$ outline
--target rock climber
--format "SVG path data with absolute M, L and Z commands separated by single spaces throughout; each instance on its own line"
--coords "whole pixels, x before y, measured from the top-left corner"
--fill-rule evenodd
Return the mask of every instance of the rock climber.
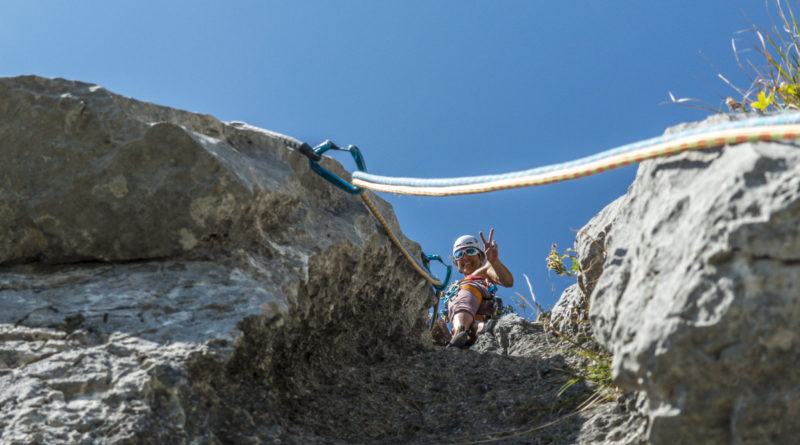
M 458 238 L 454 244 L 452 260 L 465 278 L 454 284 L 458 288 L 448 300 L 448 316 L 452 324 L 452 338 L 447 346 L 463 348 L 472 344 L 478 335 L 491 330 L 492 326 L 485 322 L 483 315 L 479 313 L 481 303 L 489 297 L 489 288 L 492 284 L 508 287 L 513 286 L 513 275 L 499 259 L 497 242 L 494 238 L 494 227 L 489 232 L 489 239 L 485 240 L 483 232 L 479 232 L 482 244 L 473 235 L 465 235 Z

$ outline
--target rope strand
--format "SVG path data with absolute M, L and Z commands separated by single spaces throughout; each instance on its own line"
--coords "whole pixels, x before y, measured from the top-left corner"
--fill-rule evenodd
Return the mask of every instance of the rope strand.
M 403 255 L 418 273 L 433 286 L 443 286 L 442 282 L 434 277 L 423 267 L 419 263 L 408 251 L 407 249 L 393 231 L 387 222 L 380 213 L 375 205 L 369 197 L 368 197 L 366 192 L 362 192 L 360 195 L 366 206 L 384 228 L 391 240 L 401 251 Z
M 699 150 L 747 142 L 793 140 L 800 137 L 800 113 L 790 113 L 764 118 L 749 119 L 698 130 L 692 130 L 650 139 L 619 147 L 588 157 L 569 162 L 499 175 L 490 175 L 470 177 L 429 179 L 388 177 L 354 171 L 352 182 L 354 186 L 389 193 L 425 196 L 445 196 L 482 193 L 500 190 L 548 184 L 587 176 L 650 159 L 676 154 L 688 150 Z

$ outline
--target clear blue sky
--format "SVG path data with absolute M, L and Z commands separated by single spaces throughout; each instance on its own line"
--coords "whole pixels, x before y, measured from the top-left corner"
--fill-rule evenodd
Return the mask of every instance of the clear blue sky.
M 210 114 L 224 121 L 239 120 L 316 144 L 329 137 L 340 145 L 355 144 L 363 150 L 369 172 L 395 176 L 440 177 L 500 173 L 565 161 L 662 133 L 667 126 L 703 118 L 708 113 L 672 105 L 662 105 L 671 90 L 677 97 L 697 97 L 716 105 L 733 91 L 715 77 L 719 71 L 746 87 L 747 78 L 736 66 L 731 47 L 736 32 L 754 25 L 772 26 L 762 0 L 681 0 L 377 1 L 95 1 L 7 1 L 0 16 L 0 76 L 31 74 L 97 83 L 117 93 L 168 106 Z M 634 166 L 596 176 L 559 184 L 482 195 L 442 198 L 382 196 L 392 203 L 406 235 L 420 243 L 426 252 L 447 255 L 458 235 L 496 228 L 501 258 L 517 277 L 516 287 L 500 295 L 529 294 L 522 273 L 529 275 L 538 301 L 551 306 L 571 280 L 560 279 L 545 269 L 545 258 L 554 242 L 562 249 L 572 245 L 575 233 L 599 210 L 626 191 L 636 173 Z M 349 171 L 354 168 L 349 156 L 337 156 Z

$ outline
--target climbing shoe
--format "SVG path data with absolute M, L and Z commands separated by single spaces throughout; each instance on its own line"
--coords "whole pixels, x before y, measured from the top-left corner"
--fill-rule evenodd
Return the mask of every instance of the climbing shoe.
M 465 347 L 469 348 L 477 342 L 478 336 L 476 332 L 472 331 L 471 330 L 468 334 L 467 340 L 465 344 Z
M 467 331 L 461 331 L 453 337 L 446 347 L 449 348 L 454 347 L 461 348 L 461 349 L 465 348 L 468 340 L 468 335 Z

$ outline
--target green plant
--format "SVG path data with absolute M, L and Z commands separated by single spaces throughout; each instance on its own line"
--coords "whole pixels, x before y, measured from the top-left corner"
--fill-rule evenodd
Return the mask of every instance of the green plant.
M 762 90 L 758 94 L 758 100 L 750 103 L 750 107 L 759 111 L 764 112 L 768 110 L 771 105 L 775 103 L 775 99 L 774 98 L 773 93 L 770 93 L 768 97 Z
M 560 332 L 547 323 L 548 329 L 562 339 L 572 344 L 576 349 L 571 351 L 587 360 L 587 364 L 577 367 L 573 377 L 560 388 L 558 395 L 559 396 L 576 383 L 583 381 L 591 383 L 595 390 L 592 396 L 605 395 L 616 388 L 611 372 L 612 356 L 599 345 L 595 343 L 592 350 L 582 345 L 576 340 Z
M 546 257 L 547 268 L 554 271 L 558 276 L 575 276 L 579 271 L 579 263 L 576 258 L 575 251 L 571 248 L 566 249 L 563 254 L 560 254 L 557 249 L 555 242 L 552 246 L 551 251 L 547 258 Z M 569 267 L 563 262 L 567 259 L 572 263 Z
M 611 356 L 592 338 L 580 337 L 576 339 L 562 333 L 553 327 L 550 320 L 550 312 L 545 310 L 536 300 L 529 278 L 523 274 L 529 287 L 530 299 L 517 292 L 517 297 L 538 313 L 537 321 L 560 338 L 574 346 L 568 350 L 584 359 L 584 364 L 569 367 L 572 369 L 550 368 L 570 376 L 569 380 L 558 389 L 542 396 L 550 407 L 550 413 L 557 415 L 555 419 L 532 427 L 464 443 L 490 443 L 530 437 L 534 434 L 550 428 L 589 411 L 598 405 L 611 399 L 618 390 L 611 375 Z M 570 248 L 563 254 L 557 253 L 557 246 L 553 243 L 553 249 L 548 257 L 548 268 L 558 262 L 563 266 L 563 273 L 571 277 L 578 269 L 575 252 Z M 562 397 L 568 389 L 581 381 L 588 383 L 588 390 L 574 391 Z M 568 268 L 562 264 L 564 259 L 570 259 L 573 265 Z M 536 421 L 539 417 L 538 415 L 528 421 Z M 554 443 L 562 443 L 564 440 L 558 440 Z M 584 235 L 590 236 L 582 231 L 578 231 Z M 602 248 L 593 238 L 595 244 Z
M 718 71 L 717 76 L 737 93 L 739 100 L 729 96 L 723 100 L 729 111 L 739 112 L 754 111 L 761 113 L 786 110 L 800 110 L 800 26 L 788 0 L 775 0 L 779 19 L 770 29 L 762 29 L 755 25 L 748 29 L 736 33 L 739 34 L 752 34 L 755 38 L 747 42 L 748 49 L 740 50 L 735 38 L 731 40 L 734 56 L 739 67 L 749 79 L 750 85 L 746 88 L 740 88 Z M 668 103 L 676 104 L 723 114 L 725 110 L 692 98 L 683 98 L 677 99 L 670 91 Z M 752 59 L 748 54 L 756 54 Z
M 611 374 L 611 355 L 591 338 L 583 338 L 579 339 L 571 338 L 554 328 L 548 319 L 544 319 L 544 324 L 548 329 L 562 339 L 570 343 L 575 347 L 571 351 L 587 360 L 587 364 L 578 367 L 570 380 L 563 385 L 558 394 L 559 396 L 576 383 L 583 381 L 590 383 L 596 390 L 590 399 L 603 394 L 616 387 Z M 551 251 L 546 259 L 548 268 L 560 276 L 575 276 L 580 270 L 576 252 L 570 248 L 566 249 L 563 254 L 558 252 L 557 245 L 552 243 Z M 570 266 L 565 265 L 565 260 L 569 260 Z M 588 343 L 592 345 L 589 347 L 583 346 Z M 590 236 L 586 233 L 581 231 L 583 235 Z M 596 241 L 592 239 L 595 244 L 599 246 Z
M 516 311 L 512 305 L 507 303 L 504 303 L 503 308 L 499 309 L 493 314 L 492 318 L 498 319 L 504 315 L 512 313 L 516 313 Z
M 749 58 L 743 57 L 744 53 L 737 50 L 735 38 L 733 42 L 734 54 L 740 68 L 751 76 L 751 87 L 744 91 L 737 88 L 723 76 L 719 76 L 742 96 L 742 101 L 737 101 L 730 98 L 726 101 L 731 109 L 744 110 L 748 106 L 753 110 L 761 112 L 790 109 L 800 109 L 800 47 L 800 28 L 790 3 L 786 0 L 775 0 L 779 21 L 769 30 L 763 30 L 755 26 L 748 31 L 756 37 L 757 42 L 750 42 L 749 46 L 753 49 L 759 60 L 755 62 Z M 749 95 L 756 92 L 757 100 L 748 101 Z
M 749 79 L 750 85 L 746 88 L 739 88 L 720 72 L 717 76 L 736 92 L 739 98 L 727 97 L 725 103 L 730 111 L 755 111 L 761 113 L 791 109 L 800 110 L 800 28 L 794 12 L 788 0 L 775 0 L 779 20 L 769 29 L 762 29 L 755 25 L 736 34 L 752 34 L 755 38 L 747 42 L 747 48 L 741 51 L 737 45 L 737 39 L 732 39 L 733 54 L 739 67 Z M 701 101 L 689 98 L 676 99 L 670 92 L 670 103 L 683 105 L 720 113 L 725 112 L 722 108 L 695 104 Z M 756 55 L 751 59 L 750 54 Z

